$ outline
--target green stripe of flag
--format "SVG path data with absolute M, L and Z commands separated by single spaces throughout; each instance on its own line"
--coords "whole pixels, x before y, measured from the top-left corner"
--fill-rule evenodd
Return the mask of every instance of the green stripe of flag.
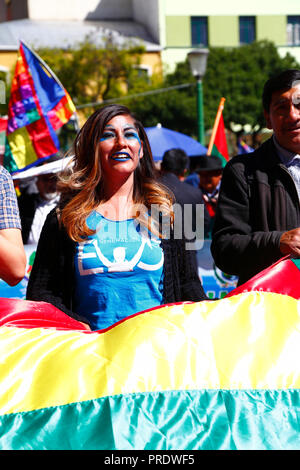
M 243 450 L 300 449 L 300 390 L 203 390 L 156 392 L 120 395 L 27 412 L 5 415 L 0 417 L 0 449 L 13 450 L 31 449 L 36 450 L 154 450 Z
M 18 170 L 19 169 L 16 163 L 10 148 L 7 138 L 5 140 L 5 151 L 4 156 L 3 165 L 10 173 Z
M 296 266 L 300 271 L 300 259 L 292 258 L 291 260 Z
M 215 144 L 214 144 L 212 148 L 212 150 L 211 154 L 219 157 L 222 161 L 222 165 L 224 168 L 227 163 L 227 160 L 225 158 L 219 151 Z

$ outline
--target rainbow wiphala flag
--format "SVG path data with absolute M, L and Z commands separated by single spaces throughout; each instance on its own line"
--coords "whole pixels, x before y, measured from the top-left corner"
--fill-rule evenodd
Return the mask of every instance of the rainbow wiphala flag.
M 92 332 L 83 331 L 82 326 L 49 304 L 1 299 L 0 358 L 0 449 L 58 449 L 151 450 L 300 449 L 300 300 L 293 289 L 289 292 L 270 291 L 270 284 L 259 290 L 246 289 L 221 300 L 169 305 L 136 314 L 104 331 Z M 293 263 L 287 266 L 298 279 L 294 286 L 299 285 L 299 266 Z
M 4 161 L 4 166 L 11 172 L 22 169 L 45 157 L 55 154 L 59 149 L 59 141 L 55 131 L 68 122 L 75 111 L 75 107 L 68 93 L 46 65 L 37 55 L 23 43 L 21 43 L 12 84 L 8 110 L 8 121 L 6 134 L 7 138 Z

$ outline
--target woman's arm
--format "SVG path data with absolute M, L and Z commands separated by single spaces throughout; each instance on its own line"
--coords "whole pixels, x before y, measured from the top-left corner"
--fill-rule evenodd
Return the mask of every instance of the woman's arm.
M 18 284 L 23 278 L 25 274 L 26 262 L 26 257 L 23 245 L 21 233 L 20 229 L 9 228 L 7 229 L 0 230 L 0 278 L 2 279 L 11 286 Z
M 21 235 L 21 225 L 16 195 L 12 179 L 8 171 L 0 165 L 0 277 L 11 286 L 15 285 L 21 281 L 25 274 L 26 262 L 26 258 Z

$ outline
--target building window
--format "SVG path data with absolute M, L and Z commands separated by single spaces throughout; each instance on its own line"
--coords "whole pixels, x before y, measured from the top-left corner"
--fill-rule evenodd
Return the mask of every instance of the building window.
M 299 46 L 300 44 L 300 15 L 296 15 L 298 16 L 288 16 L 287 19 L 287 44 L 290 45 L 295 45 Z
M 208 28 L 207 17 L 192 17 L 191 19 L 192 41 L 192 46 L 208 46 Z
M 133 67 L 136 69 L 138 78 L 142 78 L 146 80 L 149 80 L 149 78 L 151 75 L 151 67 L 146 65 L 138 65 Z
M 239 17 L 239 26 L 240 44 L 247 44 L 251 43 L 255 40 L 256 36 L 255 17 L 253 16 L 243 16 Z

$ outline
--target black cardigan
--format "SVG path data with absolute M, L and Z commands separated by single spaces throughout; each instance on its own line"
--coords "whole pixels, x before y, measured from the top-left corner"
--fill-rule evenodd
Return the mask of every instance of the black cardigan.
M 59 225 L 55 209 L 48 215 L 40 236 L 35 258 L 27 288 L 26 300 L 41 301 L 50 303 L 73 318 L 87 323 L 86 319 L 81 317 L 74 312 L 72 307 L 74 290 L 74 265 L 75 243 L 69 237 L 63 227 Z M 207 299 L 191 257 L 191 252 L 185 250 L 184 240 L 172 239 L 162 239 L 162 246 L 164 254 L 164 269 L 163 304 L 185 301 L 199 301 Z

